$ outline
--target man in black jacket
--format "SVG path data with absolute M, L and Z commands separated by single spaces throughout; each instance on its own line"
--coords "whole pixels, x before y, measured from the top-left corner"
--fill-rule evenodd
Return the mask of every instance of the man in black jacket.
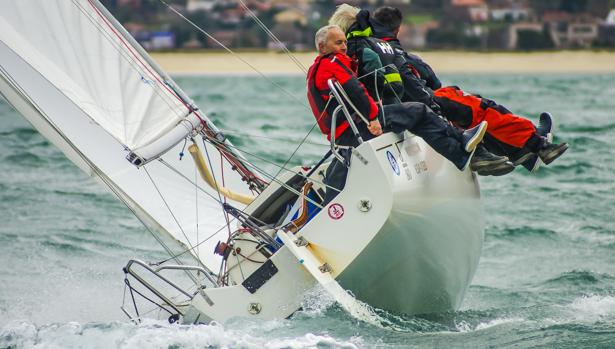
M 428 106 L 437 113 L 440 109 L 439 105 L 435 103 L 429 92 L 423 86 L 422 82 L 407 65 L 405 56 L 394 51 L 393 46 L 386 41 L 372 36 L 372 26 L 369 12 L 346 4 L 340 4 L 329 20 L 329 25 L 337 25 L 345 32 L 348 40 L 347 53 L 357 65 L 359 78 L 367 89 L 370 96 L 377 102 L 385 105 L 398 104 L 406 101 L 417 102 Z M 480 145 L 470 164 L 471 169 L 482 175 L 493 174 L 503 174 L 513 170 L 514 166 L 506 156 L 496 156 Z M 387 115 L 383 115 L 383 120 L 387 119 Z
M 430 66 L 417 56 L 404 51 L 397 37 L 402 19 L 401 12 L 396 8 L 385 6 L 377 9 L 370 19 L 374 36 L 387 42 L 393 47 L 397 55 L 404 58 L 405 64 L 398 67 L 405 87 L 404 101 L 417 101 L 432 106 L 453 123 L 462 128 L 470 127 L 479 122 L 488 121 L 488 128 L 484 143 L 491 152 L 509 157 L 517 165 L 522 165 L 530 171 L 535 171 L 541 162 L 548 164 L 564 153 L 568 147 L 567 143 L 556 144 L 551 142 L 551 135 L 552 120 L 550 114 L 546 113 L 541 114 L 538 128 L 528 119 L 515 115 L 503 106 L 483 97 L 466 93 L 457 87 L 442 87 L 440 80 Z M 495 175 L 507 173 L 511 170 L 505 168 L 503 172 L 478 173 Z M 477 149 L 475 157 L 479 158 L 481 150 Z M 412 74 L 416 78 L 407 78 Z

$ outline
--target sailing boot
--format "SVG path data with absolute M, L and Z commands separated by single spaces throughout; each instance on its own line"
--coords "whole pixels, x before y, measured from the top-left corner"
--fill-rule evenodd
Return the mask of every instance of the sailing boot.
M 482 121 L 481 123 L 474 127 L 470 129 L 465 130 L 462 135 L 462 142 L 464 146 L 465 151 L 469 153 L 473 152 L 481 141 L 484 136 L 487 129 L 487 121 Z
M 515 167 L 512 162 L 508 161 L 501 163 L 501 164 L 484 169 L 479 169 L 476 173 L 482 176 L 489 176 L 487 175 L 496 176 L 500 176 L 505 175 L 511 172 L 515 169 Z
M 542 148 L 538 151 L 538 155 L 541 161 L 546 165 L 550 164 L 552 162 L 564 153 L 569 147 L 567 143 L 562 143 L 558 144 L 552 143 L 545 143 Z
M 484 121 L 476 126 L 470 129 L 465 130 L 462 134 L 461 139 L 463 145 L 466 152 L 470 153 L 466 161 L 461 169 L 462 172 L 469 166 L 472 160 L 478 145 L 481 141 L 485 134 L 487 129 L 487 123 L 488 122 Z
M 553 139 L 553 135 L 552 131 L 553 125 L 553 119 L 550 113 L 546 112 L 542 112 L 539 117 L 539 123 L 537 129 L 537 134 L 541 136 L 546 138 L 547 143 L 551 143 Z M 535 173 L 538 169 L 542 163 L 538 154 L 534 153 L 528 153 L 528 157 L 522 161 L 514 164 L 517 165 L 521 164 L 525 168 L 531 173 Z
M 514 166 L 506 156 L 499 156 L 489 152 L 482 144 L 479 144 L 470 163 L 471 170 L 476 172 L 480 175 L 485 176 L 491 175 L 498 176 L 506 174 L 514 170 Z

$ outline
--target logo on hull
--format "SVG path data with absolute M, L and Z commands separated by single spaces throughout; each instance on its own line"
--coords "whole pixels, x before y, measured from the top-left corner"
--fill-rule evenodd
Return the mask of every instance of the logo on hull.
M 400 174 L 400 168 L 395 158 L 391 152 L 390 151 L 386 151 L 387 157 L 393 170 L 396 174 L 398 177 Z

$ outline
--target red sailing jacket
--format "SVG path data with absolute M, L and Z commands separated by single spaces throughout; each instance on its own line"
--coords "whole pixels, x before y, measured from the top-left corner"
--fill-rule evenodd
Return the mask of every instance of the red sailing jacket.
M 330 139 L 330 131 L 332 113 L 338 105 L 337 100 L 332 100 L 327 107 L 330 90 L 328 86 L 327 81 L 332 78 L 336 79 L 341 85 L 344 90 L 361 114 L 369 120 L 374 120 L 379 112 L 378 107 L 362 84 L 351 69 L 352 61 L 347 55 L 339 54 L 331 54 L 317 57 L 314 63 L 310 68 L 307 75 L 307 95 L 311 108 L 320 128 L 321 132 L 326 135 Z M 348 122 L 344 119 L 342 115 L 339 115 L 335 131 L 335 136 L 337 140 L 349 126 Z M 347 105 L 349 111 L 354 112 L 353 108 Z

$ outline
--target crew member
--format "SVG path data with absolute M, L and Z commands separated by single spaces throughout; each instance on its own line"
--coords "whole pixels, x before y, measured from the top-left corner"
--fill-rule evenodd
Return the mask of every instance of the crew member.
M 461 128 L 470 128 L 484 121 L 488 122 L 488 128 L 484 143 L 491 152 L 507 156 L 512 160 L 514 165 L 522 165 L 530 171 L 535 171 L 541 162 L 548 164 L 563 154 L 569 148 L 567 143 L 556 144 L 550 142 L 552 122 L 550 114 L 546 113 L 541 114 L 540 121 L 538 128 L 528 119 L 515 115 L 503 106 L 481 96 L 469 94 L 454 86 L 442 87 L 440 81 L 430 66 L 417 56 L 406 53 L 397 38 L 402 19 L 401 12 L 396 8 L 385 6 L 377 9 L 370 20 L 374 36 L 388 42 L 394 49 L 397 55 L 405 58 L 405 65 L 418 79 L 404 81 L 405 91 L 422 89 L 429 94 L 418 97 L 405 93 L 403 100 L 408 101 L 420 101 L 429 105 L 437 104 L 441 110 L 441 114 Z M 410 84 L 415 85 L 413 89 L 406 87 Z
M 486 121 L 463 133 L 443 120 L 423 103 L 408 102 L 379 107 L 369 95 L 365 87 L 357 78 L 351 59 L 346 55 L 347 43 L 345 34 L 338 26 L 330 25 L 318 29 L 314 40 L 319 53 L 307 75 L 307 95 L 314 115 L 322 132 L 330 138 L 332 113 L 339 103 L 330 95 L 330 90 L 327 81 L 334 78 L 339 83 L 350 100 L 344 102 L 349 111 L 354 112 L 353 116 L 358 118 L 358 113 L 370 123 L 357 122 L 360 134 L 368 138 L 382 134 L 382 128 L 379 118 L 386 114 L 384 129 L 398 133 L 407 130 L 423 138 L 431 147 L 450 161 L 460 170 L 464 170 L 470 162 L 476 146 L 482 138 L 487 127 Z M 348 166 L 335 159 L 327 170 L 325 183 L 335 190 L 327 189 L 325 200 L 326 205 L 344 186 Z M 347 120 L 338 120 L 334 132 L 337 145 L 356 146 L 357 142 Z

